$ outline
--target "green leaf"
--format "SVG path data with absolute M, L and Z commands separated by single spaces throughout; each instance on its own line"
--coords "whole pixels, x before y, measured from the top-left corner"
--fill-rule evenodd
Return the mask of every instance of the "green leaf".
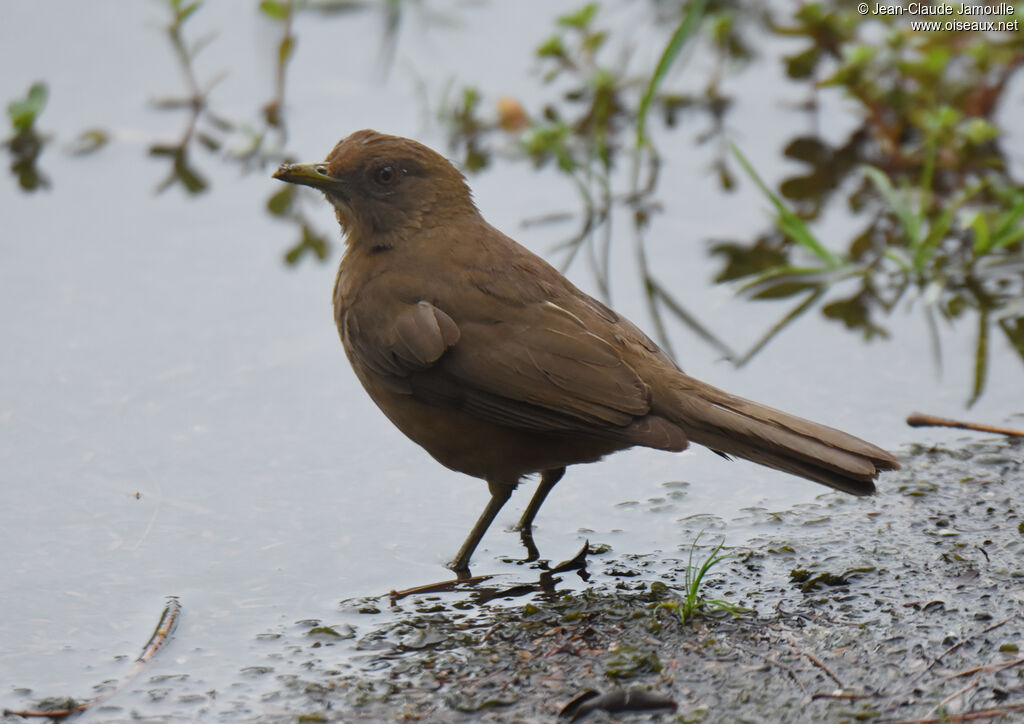
M 183 23 L 198 9 L 201 4 L 200 0 L 196 0 L 176 10 L 176 20 L 179 25 Z
M 317 233 L 307 224 L 303 224 L 301 238 L 299 242 L 285 253 L 285 259 L 288 264 L 295 264 L 307 253 L 313 253 L 316 258 L 322 261 L 328 256 L 330 246 L 325 237 Z
M 174 156 L 180 151 L 180 147 L 163 144 L 154 144 L 149 147 L 148 152 L 150 156 Z
M 818 61 L 823 51 L 817 45 L 813 45 L 805 50 L 797 54 L 785 57 L 787 69 L 787 75 L 793 79 L 803 79 L 811 76 Z
M 564 47 L 560 36 L 552 36 L 545 41 L 537 48 L 536 53 L 538 57 L 565 57 L 565 52 Z
M 865 339 L 869 340 L 876 336 L 887 337 L 887 332 L 882 328 L 874 324 L 871 317 L 871 308 L 867 301 L 866 294 L 859 293 L 850 298 L 836 300 L 822 306 L 822 313 L 827 318 L 840 321 L 850 330 L 862 330 Z
M 48 92 L 46 84 L 38 81 L 32 85 L 24 99 L 12 101 L 7 105 L 7 111 L 13 127 L 18 132 L 23 131 L 33 125 L 46 103 Z
M 84 155 L 92 153 L 100 149 L 109 141 L 109 137 L 106 131 L 98 128 L 93 128 L 82 132 L 70 145 L 70 152 L 74 155 Z
M 268 17 L 274 20 L 284 20 L 288 17 L 289 9 L 286 3 L 281 2 L 274 0 L 262 0 L 259 4 L 259 10 Z
M 220 140 L 210 134 L 199 131 L 196 135 L 197 140 L 206 148 L 211 151 L 215 152 L 219 150 L 221 146 Z
M 560 25 L 567 27 L 573 27 L 579 29 L 584 29 L 592 20 L 598 9 L 597 3 L 590 3 L 585 6 L 576 12 L 559 17 L 557 21 Z
M 282 216 L 286 215 L 291 206 L 294 196 L 294 186 L 288 185 L 284 185 L 281 189 L 275 193 L 267 200 L 266 207 L 269 213 L 276 216 Z
M 941 132 L 952 128 L 960 121 L 964 113 L 960 110 L 947 105 L 943 105 L 938 108 L 929 110 L 925 112 L 923 123 L 924 130 L 933 137 Z
M 174 177 L 181 183 L 188 193 L 193 194 L 197 194 L 205 191 L 208 185 L 206 181 L 188 162 L 186 157 L 182 155 L 176 161 L 174 165 Z
M 571 134 L 569 127 L 560 122 L 545 126 L 534 126 L 525 133 L 522 141 L 529 156 L 538 164 L 551 157 L 555 157 L 561 169 L 570 173 L 575 169 L 576 165 L 572 159 L 566 147 L 566 140 Z
M 960 125 L 957 132 L 962 136 L 970 143 L 974 145 L 979 145 L 998 137 L 1000 133 L 999 129 L 987 120 L 979 117 L 974 117 L 967 120 Z
M 990 238 L 988 223 L 984 213 L 979 211 L 975 214 L 973 219 L 969 226 L 974 232 L 974 239 L 973 250 L 976 256 L 980 256 L 990 250 Z
M 839 66 L 834 74 L 818 83 L 820 87 L 837 86 L 856 86 L 865 77 L 870 76 L 871 70 L 869 66 L 880 49 L 869 45 L 856 45 L 844 48 L 843 55 L 843 64 Z
M 286 35 L 281 41 L 278 48 L 278 62 L 281 67 L 286 65 L 294 49 L 294 37 L 290 35 Z
M 479 91 L 474 87 L 467 87 L 463 89 L 462 100 L 463 111 L 468 115 L 479 105 L 481 98 Z
M 593 33 L 587 35 L 582 44 L 583 49 L 592 54 L 596 52 L 606 40 L 608 35 L 607 32 L 602 31 Z

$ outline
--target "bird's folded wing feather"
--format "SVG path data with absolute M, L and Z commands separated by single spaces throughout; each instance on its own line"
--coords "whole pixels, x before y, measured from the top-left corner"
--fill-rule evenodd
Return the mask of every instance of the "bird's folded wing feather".
M 496 422 L 509 424 L 502 416 L 521 411 L 524 404 L 535 409 L 538 417 L 552 412 L 559 418 L 567 417 L 585 426 L 625 426 L 649 412 L 649 389 L 610 344 L 584 329 L 574 328 L 557 318 L 550 318 L 545 325 L 500 323 L 496 324 L 466 323 L 459 328 L 465 344 L 456 345 L 440 363 L 441 369 L 463 387 L 464 403 L 479 414 L 487 414 Z M 545 427 L 543 420 L 537 420 L 537 427 Z
M 388 325 L 360 323 L 358 315 L 346 313 L 343 318 L 343 334 L 346 347 L 354 358 L 398 391 L 410 392 L 406 379 L 411 373 L 428 368 L 435 364 L 447 349 L 459 341 L 461 332 L 451 317 L 428 302 L 421 301 L 416 304 L 403 304 Z
M 592 431 L 625 428 L 650 412 L 650 390 L 610 343 L 587 330 L 579 320 L 546 303 L 520 308 L 515 321 L 492 320 L 455 322 L 447 313 L 424 300 L 415 305 L 405 305 L 387 328 L 363 329 L 353 317 L 347 325 L 346 341 L 360 361 L 376 373 L 387 378 L 392 389 L 419 397 L 428 403 L 458 406 L 488 422 L 544 432 Z

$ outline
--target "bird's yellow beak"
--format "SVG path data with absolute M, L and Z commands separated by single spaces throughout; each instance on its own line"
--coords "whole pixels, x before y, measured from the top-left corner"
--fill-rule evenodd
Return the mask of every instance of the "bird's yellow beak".
M 319 189 L 323 189 L 337 184 L 339 180 L 326 173 L 326 163 L 299 163 L 297 164 L 282 164 L 273 175 L 273 178 L 295 184 L 304 185 Z

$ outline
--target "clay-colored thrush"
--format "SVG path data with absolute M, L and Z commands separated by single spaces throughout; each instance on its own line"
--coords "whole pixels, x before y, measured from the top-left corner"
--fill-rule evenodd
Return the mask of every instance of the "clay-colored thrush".
M 855 495 L 871 494 L 878 472 L 900 467 L 890 453 L 848 434 L 726 393 L 685 374 L 635 325 L 575 287 L 553 267 L 487 223 L 476 209 L 464 176 L 441 155 L 415 141 L 363 129 L 340 141 L 322 163 L 283 165 L 274 178 L 319 189 L 333 206 L 348 242 L 334 288 L 334 315 L 346 354 L 366 391 L 392 422 L 444 466 L 486 480 L 492 498 L 449 567 L 465 574 L 474 549 L 523 476 L 540 472 L 541 481 L 519 524 L 527 533 L 544 499 L 570 464 L 593 462 L 605 455 L 637 445 L 678 452 L 694 441 L 722 454 L 739 456 Z

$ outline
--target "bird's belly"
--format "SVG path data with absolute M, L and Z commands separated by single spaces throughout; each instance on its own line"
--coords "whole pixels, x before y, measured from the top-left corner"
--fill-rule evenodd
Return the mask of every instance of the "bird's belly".
M 369 395 L 394 425 L 446 467 L 473 476 L 512 484 L 524 475 L 578 463 L 593 462 L 608 454 L 628 446 L 619 441 L 587 436 L 549 434 L 496 425 L 454 408 L 431 405 L 385 386 L 371 376 L 362 374 L 356 373 Z

